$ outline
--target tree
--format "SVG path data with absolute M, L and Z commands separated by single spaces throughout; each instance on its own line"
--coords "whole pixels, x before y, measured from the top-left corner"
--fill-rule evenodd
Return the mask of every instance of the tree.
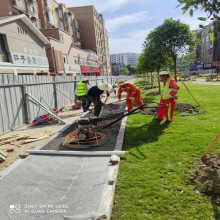
M 189 53 L 184 56 L 180 59 L 180 63 L 178 65 L 178 69 L 181 71 L 188 71 L 190 66 L 190 64 L 197 63 L 197 58 L 195 52 L 196 51 L 190 51 Z
M 120 73 L 124 75 L 128 75 L 129 74 L 129 70 L 125 67 L 123 67 L 120 69 Z
M 216 20 L 220 20 L 219 11 L 220 13 L 220 4 L 219 0 L 178 0 L 180 4 L 179 6 L 183 6 L 182 8 L 184 14 L 185 12 L 186 14 L 187 10 L 192 17 L 193 15 L 194 10 L 202 10 L 206 12 L 208 17 L 208 18 Z M 199 17 L 200 20 L 205 21 L 206 19 L 207 18 L 201 17 Z
M 138 59 L 138 63 L 137 68 L 138 73 L 144 73 L 146 71 L 146 67 L 145 63 L 146 61 L 144 52 L 142 52 L 139 57 Z
M 152 71 L 150 72 L 157 72 L 158 84 L 159 88 L 159 92 L 161 92 L 160 89 L 160 80 L 159 75 L 160 71 L 167 68 L 170 62 L 170 59 L 162 48 L 158 48 L 155 42 L 155 39 L 151 38 L 150 40 L 146 41 L 145 46 L 145 57 L 149 67 L 151 67 L 148 69 Z
M 153 32 L 152 32 L 147 36 L 149 36 L 150 34 L 151 38 L 147 37 L 147 38 L 144 45 L 144 49 L 142 53 L 139 58 L 138 67 L 138 71 L 142 70 L 142 72 L 151 72 L 151 79 L 152 77 L 152 72 L 157 72 L 157 74 L 159 90 L 160 92 L 160 84 L 159 73 L 162 69 L 166 69 L 169 63 L 170 63 L 170 59 L 166 54 L 166 52 L 162 49 L 164 48 L 157 47 L 156 43 L 156 39 L 153 38 Z
M 135 66 L 131 66 L 130 64 L 125 67 L 129 70 L 130 75 L 131 74 L 135 74 L 137 72 L 137 68 Z
M 190 29 L 189 25 L 182 23 L 178 20 L 170 19 L 166 19 L 163 24 L 159 26 L 147 36 L 147 41 L 149 41 L 153 40 L 155 47 L 157 48 L 173 60 L 174 72 L 175 80 L 177 80 L 177 58 L 180 57 L 184 56 L 186 54 L 190 51 L 194 50 L 197 41 L 195 36 L 191 30 Z

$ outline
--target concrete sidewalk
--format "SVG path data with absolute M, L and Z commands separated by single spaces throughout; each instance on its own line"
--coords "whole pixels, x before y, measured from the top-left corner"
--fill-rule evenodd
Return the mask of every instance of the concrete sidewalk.
M 39 219 L 48 220 L 75 219 L 79 220 L 84 219 L 109 219 L 111 211 L 118 169 L 118 165 L 113 166 L 109 164 L 110 157 L 89 157 L 67 156 L 36 156 L 32 155 L 23 160 L 18 160 L 11 166 L 0 174 L 0 219 L 4 220 L 8 219 L 15 220 L 32 220 Z M 45 131 L 52 130 L 55 134 L 48 139 L 32 144 L 29 148 L 40 148 L 50 141 L 71 124 L 84 114 L 74 111 L 73 116 L 68 117 L 71 112 L 67 112 L 61 117 L 68 123 L 64 126 L 62 125 L 55 125 L 43 128 L 35 128 L 30 131 L 23 128 L 13 132 L 21 134 L 34 134 Z M 117 150 L 121 150 L 124 134 L 125 124 L 126 120 L 123 120 L 116 144 Z M 117 101 L 116 97 L 111 97 L 107 103 Z
M 9 173 L 3 176 L 0 180 L 0 219 L 5 220 L 9 219 L 14 220 L 34 220 L 38 219 L 49 220 L 74 219 L 97 219 L 104 214 L 103 212 L 101 201 L 102 196 L 105 189 L 108 185 L 109 177 L 109 157 L 68 157 L 61 156 L 57 157 L 47 156 L 29 156 L 27 160 L 19 165 Z M 114 186 L 108 186 L 113 188 Z

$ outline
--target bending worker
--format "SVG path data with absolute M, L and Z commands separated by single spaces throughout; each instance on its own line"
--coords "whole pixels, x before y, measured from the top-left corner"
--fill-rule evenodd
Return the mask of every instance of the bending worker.
M 141 92 L 139 88 L 133 84 L 125 81 L 123 80 L 119 80 L 118 83 L 119 90 L 118 91 L 118 100 L 121 100 L 121 96 L 122 92 L 126 92 L 127 94 L 126 99 L 126 103 L 128 110 L 132 110 L 133 106 L 132 102 L 133 98 L 134 98 L 138 107 L 142 105 L 143 105 L 142 97 L 141 96 Z M 142 109 L 141 112 L 143 111 L 144 112 Z
M 89 98 L 87 94 L 89 89 L 89 79 L 87 78 L 83 78 L 78 84 L 77 82 L 76 91 L 76 95 L 78 100 L 82 101 L 82 104 L 83 112 L 89 111 L 88 110 L 91 104 L 91 100 Z
M 177 99 L 176 95 L 179 89 L 179 86 L 174 79 L 171 78 L 169 73 L 166 71 L 164 71 L 159 74 L 159 75 L 163 84 L 161 95 L 160 105 L 169 105 L 158 109 L 157 116 L 157 117 L 161 122 L 172 121 L 176 103 L 176 99 Z
M 108 90 L 111 90 L 112 88 L 112 86 L 110 84 L 106 83 L 100 83 L 96 86 L 94 86 L 89 89 L 88 94 L 89 97 L 91 101 L 94 105 L 94 116 L 98 117 L 100 115 L 102 107 L 105 104 L 103 103 L 102 103 L 101 99 L 101 95 L 106 91 L 107 96 L 109 96 Z

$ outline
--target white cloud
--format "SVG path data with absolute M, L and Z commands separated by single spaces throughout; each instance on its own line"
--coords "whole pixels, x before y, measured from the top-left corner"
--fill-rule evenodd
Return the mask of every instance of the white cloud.
M 69 0 L 61 0 L 59 1 L 65 4 L 69 7 L 83 6 L 88 5 L 94 5 L 97 10 L 101 13 L 107 11 L 113 11 L 117 10 L 122 6 L 130 2 L 133 2 L 133 0 L 83 0 L 85 1 L 79 0 L 73 0 L 75 1 Z
M 143 44 L 148 34 L 151 30 L 147 29 L 149 30 L 135 30 L 125 38 L 110 38 L 110 53 L 117 53 L 130 52 L 141 53 L 141 52 L 143 48 Z
M 197 19 L 199 17 L 204 17 L 206 16 L 205 13 L 201 12 L 196 12 L 193 17 L 189 16 L 189 14 L 187 14 L 187 13 L 183 15 L 182 13 L 182 15 L 175 18 L 173 19 L 178 19 L 183 23 L 188 24 L 192 30 L 196 30 L 198 29 L 200 24 L 206 24 L 206 22 L 203 22 Z
M 116 18 L 106 20 L 106 25 L 107 29 L 109 32 L 113 32 L 117 30 L 121 27 L 126 25 L 133 24 L 141 22 L 148 20 L 148 22 L 151 18 L 149 17 L 148 19 L 148 12 L 146 11 L 142 11 L 128 15 L 121 16 L 119 17 L 114 17 Z

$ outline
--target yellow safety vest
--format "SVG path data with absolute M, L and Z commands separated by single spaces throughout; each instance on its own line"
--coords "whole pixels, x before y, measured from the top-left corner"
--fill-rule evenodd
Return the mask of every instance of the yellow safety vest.
M 88 93 L 86 86 L 86 84 L 82 82 L 79 82 L 77 85 L 77 91 L 76 95 L 79 97 L 87 95 L 87 91 Z

